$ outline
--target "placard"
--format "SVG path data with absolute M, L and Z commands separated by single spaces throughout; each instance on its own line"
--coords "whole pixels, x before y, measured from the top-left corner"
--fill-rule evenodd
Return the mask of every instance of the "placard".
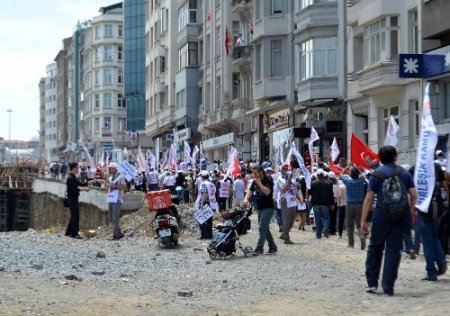
M 136 168 L 127 161 L 123 161 L 117 165 L 117 168 L 118 172 L 126 178 L 126 180 L 130 182 L 133 178 L 136 173 Z
M 199 224 L 203 224 L 205 222 L 214 215 L 214 212 L 209 205 L 206 204 L 203 208 L 198 209 L 195 213 L 195 217 L 199 223 Z

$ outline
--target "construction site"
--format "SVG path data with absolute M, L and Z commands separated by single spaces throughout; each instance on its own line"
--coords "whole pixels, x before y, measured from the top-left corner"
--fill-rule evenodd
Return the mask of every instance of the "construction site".
M 23 230 L 27 230 L 30 226 L 30 204 L 32 193 L 32 185 L 34 180 L 39 174 L 39 169 L 37 166 L 27 165 L 19 165 L 15 166 L 0 167 L 0 231 Z

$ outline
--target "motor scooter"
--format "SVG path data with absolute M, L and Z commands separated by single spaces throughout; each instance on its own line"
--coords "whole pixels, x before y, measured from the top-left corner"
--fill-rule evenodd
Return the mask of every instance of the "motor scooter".
M 178 245 L 180 233 L 180 220 L 176 206 L 178 198 L 172 196 L 172 204 L 169 208 L 161 209 L 157 210 L 153 224 L 153 232 L 155 233 L 157 241 L 159 246 L 163 245 L 169 248 L 171 248 Z

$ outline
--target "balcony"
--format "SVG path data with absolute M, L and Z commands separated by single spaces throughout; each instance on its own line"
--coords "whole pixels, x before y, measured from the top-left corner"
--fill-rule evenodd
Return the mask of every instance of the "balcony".
M 239 15 L 242 22 L 247 22 L 251 21 L 252 17 L 252 9 L 253 5 L 251 0 L 232 0 L 232 12 Z
M 388 92 L 400 85 L 402 85 L 402 81 L 398 77 L 398 65 L 397 61 L 393 60 L 386 61 L 382 61 L 365 67 L 361 70 L 356 73 L 356 77 L 359 83 L 360 90 L 356 91 L 365 95 L 370 95 Z
M 246 116 L 245 113 L 250 110 L 252 109 L 252 104 L 253 104 L 251 99 L 243 99 L 237 98 L 232 101 L 232 110 L 231 117 L 233 120 L 237 120 L 241 121 L 245 120 Z
M 104 137 L 111 137 L 112 135 L 112 131 L 110 129 L 106 129 L 104 127 L 101 131 L 101 136 Z
M 252 61 L 251 56 L 252 58 L 253 45 L 244 45 L 246 46 L 242 46 L 234 47 L 232 53 L 233 65 L 235 65 L 239 66 L 240 72 L 251 73 L 252 71 Z

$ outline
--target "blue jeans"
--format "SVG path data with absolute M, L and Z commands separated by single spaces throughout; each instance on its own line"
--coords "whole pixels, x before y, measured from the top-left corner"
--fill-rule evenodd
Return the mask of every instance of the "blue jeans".
M 372 228 L 370 242 L 368 248 L 365 266 L 366 266 L 366 278 L 369 287 L 378 287 L 378 281 L 380 277 L 380 273 L 383 254 L 384 251 L 384 260 L 382 282 L 382 287 L 385 293 L 394 294 L 394 285 L 397 278 L 399 265 L 400 265 L 403 240 L 403 236 L 406 224 L 403 219 L 395 221 L 390 221 L 386 219 L 378 219 L 374 218 Z
M 277 208 L 275 210 L 275 217 L 278 225 L 281 230 L 283 227 L 283 222 L 281 213 L 281 209 Z
M 426 269 L 428 277 L 433 278 L 437 277 L 437 272 L 436 263 L 438 266 L 442 266 L 446 264 L 446 259 L 440 241 L 438 237 L 438 230 L 440 222 L 440 218 L 433 219 L 424 217 L 419 215 L 419 225 L 421 237 L 423 245 L 423 250 L 425 258 L 426 264 Z
M 419 222 L 417 221 L 418 222 L 413 224 L 414 230 L 414 236 L 413 245 L 415 253 L 418 254 L 420 250 L 421 237 L 420 232 Z
M 316 237 L 321 239 L 322 235 L 322 231 L 327 232 L 328 230 L 330 219 L 330 213 L 329 206 L 327 205 L 314 205 L 313 208 L 315 222 L 316 228 Z
M 266 209 L 257 210 L 258 221 L 259 227 L 259 237 L 255 251 L 256 250 L 263 251 L 265 242 L 267 241 L 269 246 L 269 250 L 277 251 L 277 247 L 274 241 L 274 239 L 270 231 L 269 226 L 272 217 L 274 213 L 274 209 L 270 208 L 264 208 Z

